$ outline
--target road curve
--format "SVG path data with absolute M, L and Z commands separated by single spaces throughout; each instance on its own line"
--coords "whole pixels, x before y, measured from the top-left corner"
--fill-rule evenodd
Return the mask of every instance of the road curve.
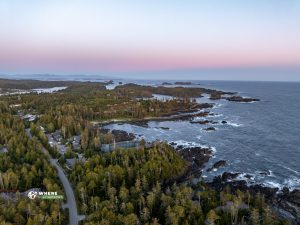
M 61 182 L 63 185 L 65 194 L 67 198 L 67 203 L 63 205 L 63 209 L 68 208 L 69 210 L 69 224 L 72 225 L 78 225 L 78 222 L 85 219 L 85 215 L 78 215 L 78 211 L 74 192 L 69 181 L 67 177 L 64 173 L 63 170 L 58 163 L 58 160 L 56 159 L 51 158 L 51 157 L 48 151 L 43 147 L 42 146 L 42 151 L 49 160 L 51 165 L 55 167 L 58 173 L 59 178 Z M 29 129 L 24 130 L 26 131 L 27 135 L 31 138 L 33 137 Z
M 64 173 L 62 168 L 59 165 L 57 159 L 50 159 L 50 163 L 57 169 L 58 175 L 60 180 L 63 185 L 65 194 L 66 194 L 67 200 L 67 202 L 64 207 L 69 209 L 69 224 L 72 225 L 78 225 L 79 218 L 76 201 L 74 193 L 70 183 L 69 182 L 67 177 Z

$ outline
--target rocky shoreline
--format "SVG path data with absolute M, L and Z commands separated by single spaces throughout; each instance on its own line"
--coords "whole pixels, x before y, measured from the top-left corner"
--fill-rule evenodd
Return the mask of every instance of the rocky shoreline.
M 239 180 L 241 173 L 236 173 L 224 172 L 223 174 L 216 177 L 212 181 L 207 183 L 209 187 L 217 191 L 221 191 L 229 186 L 232 193 L 236 193 L 239 190 L 255 195 L 259 193 L 265 196 L 267 202 L 273 211 L 277 213 L 281 217 L 290 221 L 293 225 L 300 224 L 300 190 L 290 190 L 286 188 L 281 189 L 268 187 L 260 184 L 255 184 L 251 175 L 247 174 L 242 176 L 249 181 L 243 180 Z M 175 181 L 178 182 L 183 182 L 190 181 L 195 178 L 199 180 L 201 178 L 203 170 L 205 166 L 213 156 L 213 151 L 211 148 L 195 147 L 188 147 L 171 142 L 170 144 L 188 163 L 187 168 L 184 174 Z M 192 124 L 208 125 L 209 124 L 227 124 L 228 122 L 224 120 L 222 121 L 216 121 L 205 119 L 198 121 L 192 120 L 197 117 L 201 117 L 205 118 L 212 113 L 208 111 L 203 111 L 199 112 L 199 109 L 190 109 L 189 111 L 179 112 L 159 118 L 147 118 L 142 120 L 121 122 L 118 123 L 127 123 L 138 126 L 148 127 L 148 122 L 153 121 L 178 121 L 183 120 L 188 121 Z M 218 99 L 223 99 L 234 102 L 248 103 L 251 102 L 260 101 L 259 99 L 236 96 L 225 97 L 216 95 L 216 96 L 211 95 L 211 99 L 217 100 Z M 226 160 L 220 160 L 214 164 L 211 168 L 207 169 L 208 172 L 215 170 L 226 165 Z M 207 131 L 214 131 L 215 127 L 203 128 Z M 201 109 L 210 108 L 213 106 L 212 104 L 207 104 Z M 269 176 L 268 172 L 261 172 L 261 175 Z M 163 129 L 169 129 L 164 127 Z
M 261 194 L 265 196 L 266 201 L 274 212 L 280 216 L 281 218 L 289 220 L 291 224 L 295 225 L 300 223 L 300 190 L 290 190 L 286 187 L 281 190 L 277 188 L 266 187 L 266 186 L 259 184 L 255 184 L 254 181 L 251 181 L 253 177 L 247 173 L 243 177 L 249 180 L 249 183 L 245 180 L 238 180 L 242 173 L 236 173 L 224 172 L 223 174 L 215 177 L 211 182 L 207 182 L 207 185 L 211 188 L 219 192 L 229 187 L 232 193 L 235 193 L 239 190 L 243 192 L 248 192 L 254 196 L 258 194 Z M 194 179 L 200 179 L 202 175 L 205 166 L 213 156 L 213 149 L 204 147 L 190 147 L 179 145 L 175 142 L 171 142 L 170 145 L 180 154 L 182 158 L 186 160 L 188 164 L 185 173 L 174 181 L 178 183 L 185 182 L 190 182 Z M 136 139 L 135 135 L 121 130 L 112 130 L 111 132 L 117 142 L 122 141 L 130 141 Z M 224 160 L 220 160 L 212 165 L 212 167 L 207 169 L 208 172 L 218 169 L 225 166 L 227 162 Z M 101 132 L 106 133 L 110 131 L 107 129 L 102 129 Z M 261 172 L 262 175 L 268 176 L 268 172 Z
M 247 98 L 239 96 L 233 96 L 225 98 L 226 100 L 236 102 L 243 102 L 247 103 L 252 102 L 260 101 L 260 99 L 251 98 Z
M 129 133 L 125 131 L 121 130 L 112 130 L 101 128 L 100 131 L 101 134 L 108 134 L 109 132 L 113 135 L 115 142 L 119 142 L 130 141 L 134 140 L 136 137 L 133 133 Z
M 202 171 L 205 166 L 205 165 L 210 159 L 213 155 L 213 152 L 211 148 L 194 147 L 176 146 L 175 148 L 176 143 L 172 142 L 174 143 L 170 143 L 175 149 L 182 157 L 184 159 L 189 163 L 188 167 L 188 171 L 186 175 L 186 179 L 187 179 L 192 176 L 195 178 L 200 178 L 202 174 Z
M 260 101 L 260 99 L 246 97 L 236 96 L 223 96 L 223 93 L 221 92 L 216 91 L 216 92 L 211 93 L 210 95 L 210 99 L 213 100 L 219 100 L 224 99 L 228 101 L 239 102 L 249 103 L 252 102 Z
M 278 214 L 281 218 L 289 220 L 291 224 L 296 225 L 300 223 L 300 190 L 296 189 L 294 190 L 290 190 L 286 187 L 281 190 L 277 188 L 273 188 L 264 186 L 260 184 L 253 184 L 249 185 L 246 180 L 235 180 L 241 173 L 230 173 L 226 172 L 214 178 L 213 181 L 207 183 L 208 186 L 219 192 L 229 187 L 233 194 L 239 190 L 243 192 L 248 192 L 253 195 L 261 194 L 265 196 L 266 201 L 272 209 L 272 210 Z
M 113 121 L 99 122 L 100 126 L 104 126 L 112 124 L 129 124 L 142 127 L 149 128 L 148 123 L 151 121 L 181 121 L 188 120 L 193 121 L 191 120 L 197 117 L 206 117 L 210 115 L 211 115 L 209 111 L 200 111 L 202 110 L 209 109 L 213 107 L 215 105 L 207 103 L 203 103 L 201 104 L 196 104 L 193 108 L 186 110 L 177 110 L 176 112 L 159 117 L 154 117 L 141 119 L 133 120 L 127 120 Z

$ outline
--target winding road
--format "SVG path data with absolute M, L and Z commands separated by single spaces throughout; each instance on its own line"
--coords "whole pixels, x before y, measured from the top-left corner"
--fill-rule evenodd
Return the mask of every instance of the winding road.
M 76 201 L 75 197 L 74 192 L 69 181 L 67 177 L 64 173 L 63 170 L 58 163 L 58 160 L 56 159 L 50 159 L 50 162 L 57 170 L 59 178 L 63 185 L 65 193 L 67 198 L 67 202 L 64 206 L 64 208 L 68 208 L 69 210 L 69 224 L 72 225 L 78 225 L 79 220 L 83 219 L 83 216 L 79 216 L 78 213 Z
M 56 168 L 58 175 L 59 178 L 64 188 L 64 191 L 67 198 L 66 201 L 67 203 L 63 205 L 63 209 L 68 208 L 69 210 L 69 224 L 72 225 L 78 225 L 78 222 L 85 219 L 85 215 L 78 215 L 78 211 L 74 192 L 70 183 L 68 179 L 60 165 L 58 164 L 58 160 L 56 159 L 51 158 L 51 157 L 48 151 L 43 147 L 42 151 L 50 160 L 50 164 Z M 32 137 L 32 133 L 31 135 L 30 129 L 26 129 L 26 132 L 31 139 Z

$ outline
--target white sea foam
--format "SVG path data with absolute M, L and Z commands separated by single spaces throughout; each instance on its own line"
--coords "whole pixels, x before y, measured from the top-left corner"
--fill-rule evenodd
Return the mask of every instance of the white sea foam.
M 243 125 L 241 124 L 240 124 L 228 121 L 227 124 L 228 125 L 235 127 L 239 127 Z
M 183 140 L 177 140 L 179 141 L 174 141 L 175 145 L 177 146 L 192 147 L 196 147 L 207 148 L 212 150 L 212 152 L 216 152 L 216 148 L 214 147 L 209 146 L 201 144 L 194 142 L 190 142 Z
M 272 181 L 268 180 L 270 181 L 265 181 L 263 184 L 263 186 L 265 186 L 273 188 L 279 188 L 280 190 L 285 186 L 281 184 L 274 181 Z
M 264 187 L 278 188 L 280 192 L 284 187 L 288 187 L 290 190 L 299 189 L 300 187 L 300 178 L 295 177 L 291 177 L 286 179 L 285 179 L 283 183 L 280 183 L 273 180 L 267 180 L 262 182 L 261 185 L 266 186 Z
M 299 189 L 300 187 L 300 178 L 294 177 L 290 177 L 292 178 L 285 179 L 283 183 L 285 187 L 286 186 L 288 187 L 292 190 L 295 189 Z
M 237 180 L 243 180 L 247 181 L 248 179 L 244 176 L 248 175 L 246 173 L 242 173 L 238 175 L 236 179 Z
M 279 189 L 278 193 L 279 192 L 285 187 L 287 187 L 291 190 L 298 189 L 300 188 L 300 178 L 298 177 L 293 176 L 286 179 L 282 183 L 277 181 L 274 179 L 275 177 L 272 171 L 269 170 L 270 175 L 264 176 L 260 175 L 261 171 L 256 171 L 254 174 L 250 173 L 241 173 L 233 180 L 241 180 L 246 181 L 247 185 L 252 185 L 255 183 L 264 186 L 264 187 L 277 188 Z M 247 179 L 246 175 L 250 175 L 252 177 L 248 178 Z M 234 172 L 232 171 L 232 173 L 236 173 Z
M 209 115 L 207 116 L 208 118 L 221 117 L 224 115 L 222 114 L 212 114 L 214 115 Z
M 214 109 L 219 108 L 223 106 L 223 104 L 219 103 L 217 103 L 213 105 L 213 107 Z
M 213 152 L 214 153 L 217 151 L 215 147 L 210 147 L 210 148 Z

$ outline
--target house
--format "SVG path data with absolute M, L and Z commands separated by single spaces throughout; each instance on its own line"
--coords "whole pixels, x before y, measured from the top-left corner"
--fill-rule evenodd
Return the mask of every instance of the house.
M 80 143 L 81 139 L 80 135 L 75 136 L 73 138 L 72 145 L 73 149 L 81 149 L 81 147 Z
M 3 154 L 8 152 L 8 150 L 6 146 L 2 146 L 4 147 L 0 147 L 0 154 Z
M 28 121 L 31 122 L 35 120 L 36 120 L 37 116 L 36 115 L 28 114 L 24 116 L 23 115 L 23 119 Z
M 67 147 L 65 145 L 61 144 L 62 138 L 62 136 L 60 132 L 58 130 L 57 132 L 50 134 L 48 134 L 46 135 L 48 139 L 48 143 L 49 143 L 51 147 L 56 147 L 57 149 L 61 154 L 65 154 L 66 150 L 67 152 Z
M 59 131 L 55 131 L 57 132 L 52 133 L 52 138 L 53 136 L 54 141 L 59 142 L 61 142 L 63 138 L 61 132 Z
M 74 158 L 70 159 L 66 159 L 66 165 L 68 168 L 69 169 L 73 169 L 76 162 L 76 159 Z
M 46 135 L 48 139 L 48 143 L 49 143 L 51 147 L 54 147 L 55 143 L 56 144 L 54 140 L 52 135 L 50 134 L 46 134 Z
M 61 154 L 65 154 L 67 150 L 66 146 L 64 145 L 58 144 L 57 146 L 58 150 Z

